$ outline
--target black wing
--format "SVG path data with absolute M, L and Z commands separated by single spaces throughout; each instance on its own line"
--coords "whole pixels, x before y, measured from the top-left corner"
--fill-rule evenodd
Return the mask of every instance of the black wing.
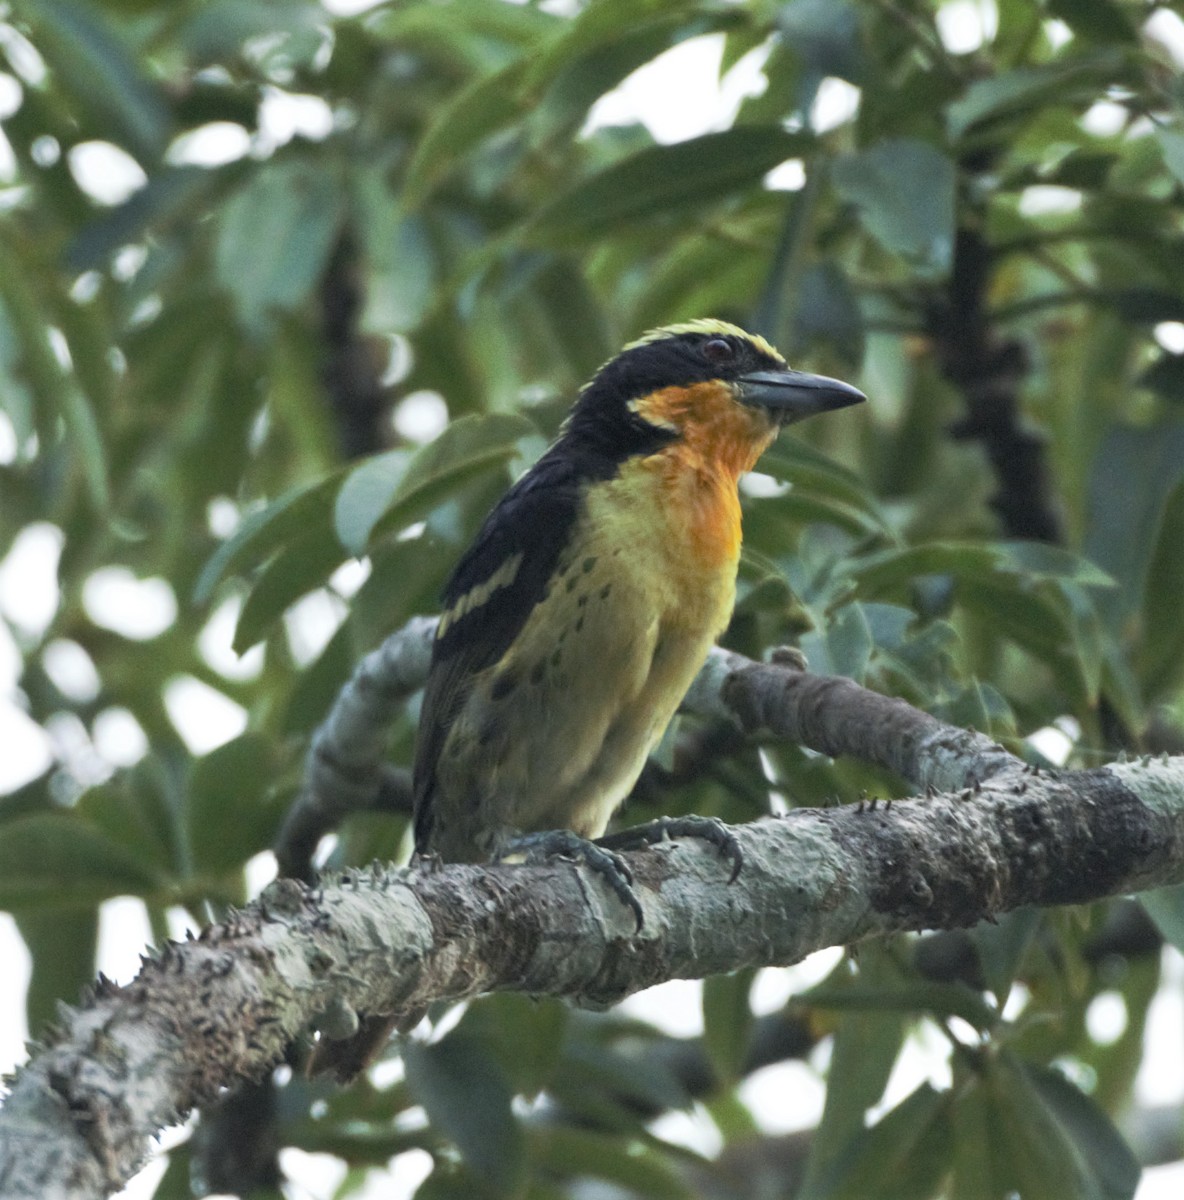
M 426 852 L 433 820 L 431 800 L 435 785 L 436 765 L 451 726 L 469 694 L 475 675 L 499 661 L 518 635 L 536 604 L 541 600 L 580 513 L 582 483 L 613 472 L 600 463 L 582 462 L 557 445 L 511 488 L 489 515 L 471 547 L 462 557 L 443 593 L 443 613 L 452 613 L 459 601 L 492 579 L 517 554 L 523 557 L 510 583 L 492 589 L 486 598 L 450 621 L 436 641 L 419 724 L 414 772 L 414 823 L 416 848 Z

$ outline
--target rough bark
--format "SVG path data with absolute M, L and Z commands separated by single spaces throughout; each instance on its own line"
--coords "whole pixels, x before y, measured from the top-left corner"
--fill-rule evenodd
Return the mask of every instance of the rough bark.
M 786 661 L 763 665 L 720 650 L 709 661 L 687 700 L 691 706 L 834 754 L 849 753 L 892 767 L 930 797 L 793 813 L 735 829 L 746 863 L 736 883 L 727 884 L 729 864 L 702 842 L 667 843 L 628 856 L 646 918 L 642 929 L 602 882 L 572 864 L 357 871 L 313 889 L 287 878 L 272 885 L 255 904 L 187 944 L 165 946 L 126 988 L 100 982 L 93 996 L 15 1077 L 0 1119 L 0 1197 L 79 1197 L 105 1196 L 126 1181 L 147 1154 L 152 1134 L 243 1078 L 258 1078 L 280 1060 L 289 1041 L 311 1024 L 328 1036 L 347 1036 L 360 1013 L 395 1013 L 497 989 L 566 996 L 599 1007 L 666 979 L 699 977 L 749 966 L 792 964 L 817 949 L 899 930 L 960 927 L 1019 907 L 1075 902 L 1184 881 L 1184 759 L 1145 760 L 1078 772 L 1038 773 L 990 742 L 844 680 L 813 677 Z M 407 667 L 422 650 L 425 628 L 419 627 L 385 652 L 402 683 L 394 688 L 370 660 L 366 695 L 384 704 L 417 673 Z M 354 749 L 371 757 L 379 720 L 370 712 Z M 357 784 L 359 757 L 345 758 Z

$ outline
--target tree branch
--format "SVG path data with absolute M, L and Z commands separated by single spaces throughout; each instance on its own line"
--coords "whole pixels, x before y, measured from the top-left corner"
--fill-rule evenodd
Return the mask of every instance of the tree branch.
M 895 931 L 958 927 L 1023 906 L 1078 902 L 1184 881 L 1184 759 L 1145 760 L 1059 774 L 1039 773 L 987 740 L 844 680 L 814 677 L 784 663 L 761 664 L 718 650 L 693 687 L 690 706 L 792 737 L 828 754 L 857 753 L 946 793 L 922 799 L 795 812 L 736 828 L 746 866 L 729 887 L 729 864 L 695 840 L 664 844 L 628 856 L 646 917 L 643 930 L 601 881 L 572 864 L 468 866 L 352 872 L 313 891 L 291 879 L 278 880 L 251 906 L 187 944 L 168 944 L 126 988 L 105 983 L 17 1075 L 0 1118 L 0 1197 L 98 1197 L 122 1185 L 145 1156 L 153 1133 L 238 1080 L 258 1078 L 280 1060 L 288 1043 L 312 1023 L 327 1036 L 349 1036 L 360 1013 L 396 1013 L 494 990 L 559 995 L 599 1007 L 671 978 L 696 978 L 749 966 L 793 964 L 817 949 Z

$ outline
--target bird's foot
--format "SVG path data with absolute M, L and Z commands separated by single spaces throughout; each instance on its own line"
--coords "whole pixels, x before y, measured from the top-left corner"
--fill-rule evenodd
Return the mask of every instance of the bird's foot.
M 635 917 L 637 931 L 643 927 L 643 909 L 632 887 L 633 876 L 623 858 L 598 842 L 583 838 L 569 830 L 553 830 L 520 835 L 514 838 L 497 857 L 496 862 L 513 858 L 529 863 L 543 863 L 551 859 L 560 858 L 581 862 L 602 878 Z
M 727 826 L 717 818 L 689 815 L 680 817 L 660 817 L 650 822 L 615 833 L 599 839 L 599 845 L 607 849 L 622 850 L 634 849 L 679 837 L 690 837 L 702 839 L 715 846 L 733 864 L 728 883 L 733 883 L 743 867 L 743 853 L 738 840 Z

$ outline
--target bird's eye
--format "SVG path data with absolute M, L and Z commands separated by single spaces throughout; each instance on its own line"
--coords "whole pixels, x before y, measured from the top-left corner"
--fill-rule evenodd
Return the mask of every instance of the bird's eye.
M 702 350 L 705 357 L 712 363 L 721 364 L 733 361 L 736 355 L 735 348 L 731 342 L 724 338 L 713 338 L 703 343 Z

